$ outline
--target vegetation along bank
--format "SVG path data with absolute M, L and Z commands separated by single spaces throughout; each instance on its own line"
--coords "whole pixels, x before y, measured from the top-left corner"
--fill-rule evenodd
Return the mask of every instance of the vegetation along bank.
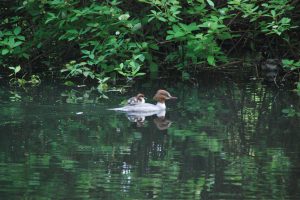
M 122 0 L 91 1 L 81 0 L 25 0 L 13 1 L 5 0 L 0 3 L 1 22 L 0 37 L 0 64 L 2 77 L 10 76 L 10 83 L 20 85 L 29 84 L 37 84 L 41 81 L 40 74 L 51 74 L 56 77 L 65 78 L 81 77 L 87 80 L 96 80 L 99 84 L 99 90 L 104 90 L 109 82 L 124 78 L 128 80 L 157 73 L 172 72 L 176 70 L 183 79 L 189 79 L 204 69 L 223 69 L 235 63 L 246 62 L 241 57 L 241 52 L 249 53 L 254 57 L 247 66 L 269 74 L 269 79 L 279 85 L 278 81 L 285 81 L 293 84 L 300 92 L 299 74 L 300 60 L 300 0 L 271 0 L 267 1 L 235 0 L 226 1 L 222 0 Z

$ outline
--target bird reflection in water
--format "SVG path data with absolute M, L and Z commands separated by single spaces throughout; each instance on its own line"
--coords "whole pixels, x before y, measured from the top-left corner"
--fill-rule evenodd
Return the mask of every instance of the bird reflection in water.
M 154 115 L 156 116 L 153 121 L 156 126 L 159 130 L 165 130 L 169 128 L 171 125 L 172 123 L 173 122 L 165 118 L 166 112 L 167 111 L 163 110 L 161 111 L 146 113 L 140 113 L 134 112 L 130 113 L 126 113 L 127 119 L 132 122 L 136 123 L 137 127 L 142 127 L 145 125 L 146 117 L 149 117 Z

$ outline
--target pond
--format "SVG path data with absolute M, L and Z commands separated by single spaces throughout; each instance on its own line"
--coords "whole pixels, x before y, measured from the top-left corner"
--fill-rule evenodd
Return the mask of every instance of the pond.
M 291 106 L 299 107 L 299 97 L 293 92 L 270 87 L 255 81 L 234 81 L 229 78 L 207 76 L 196 83 L 180 82 L 173 80 L 150 80 L 136 83 L 133 87 L 127 88 L 128 92 L 124 94 L 117 92 L 107 92 L 105 98 L 88 87 L 71 88 L 55 82 L 45 83 L 38 87 L 25 89 L 12 88 L 2 84 L 0 94 L 0 191 L 1 199 L 172 199 L 300 199 L 300 130 L 299 117 L 286 117 L 282 110 Z M 165 116 L 152 116 L 139 120 L 129 120 L 126 114 L 108 110 L 108 108 L 118 107 L 123 100 L 142 92 L 148 97 L 147 102 L 153 102 L 152 97 L 159 88 L 165 89 L 179 99 L 167 102 L 167 111 Z

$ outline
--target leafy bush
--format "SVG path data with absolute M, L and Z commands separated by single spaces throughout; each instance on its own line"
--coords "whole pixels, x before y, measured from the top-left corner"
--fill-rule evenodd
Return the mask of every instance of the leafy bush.
M 248 46 L 257 51 L 256 45 L 267 44 L 270 50 L 281 46 L 288 49 L 287 57 L 294 58 L 299 55 L 299 41 L 296 40 L 298 28 L 300 21 L 294 11 L 299 9 L 299 5 L 287 0 L 254 1 L 250 0 L 232 0 L 228 1 L 196 0 L 181 1 L 177 0 L 162 0 L 158 1 L 148 0 L 119 1 L 113 0 L 106 1 L 54 0 L 26 0 L 2 4 L 1 11 L 6 15 L 1 23 L 2 28 L 0 32 L 0 64 L 7 69 L 13 66 L 21 65 L 23 71 L 37 71 L 40 66 L 47 66 L 47 70 L 60 71 L 67 77 L 82 76 L 89 79 L 101 80 L 107 77 L 125 77 L 130 80 L 149 72 L 160 70 L 161 63 L 169 63 L 188 77 L 190 73 L 204 66 L 215 67 L 230 60 L 229 53 L 234 49 L 238 50 Z

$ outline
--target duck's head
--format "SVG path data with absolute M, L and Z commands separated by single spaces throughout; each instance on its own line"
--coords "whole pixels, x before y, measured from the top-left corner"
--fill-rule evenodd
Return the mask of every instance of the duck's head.
M 158 90 L 153 98 L 155 100 L 161 103 L 164 103 L 166 99 L 167 100 L 172 99 L 177 99 L 177 97 L 171 96 L 171 95 L 168 91 L 160 89 L 161 90 Z
M 146 99 L 145 95 L 141 93 L 137 94 L 136 98 L 139 100 L 143 100 Z

